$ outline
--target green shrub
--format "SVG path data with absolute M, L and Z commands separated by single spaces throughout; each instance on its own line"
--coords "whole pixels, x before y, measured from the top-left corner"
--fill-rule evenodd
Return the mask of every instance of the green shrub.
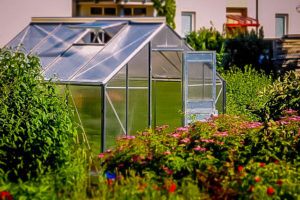
M 55 170 L 59 168 L 69 161 L 71 154 L 70 149 L 74 143 L 74 139 L 76 131 L 72 123 L 71 113 L 65 101 L 59 95 L 55 87 L 52 83 L 44 81 L 43 77 L 41 76 L 39 59 L 34 56 L 27 56 L 23 53 L 19 52 L 12 52 L 3 48 L 0 52 L 0 129 L 0 167 L 2 170 L 0 175 L 5 176 L 11 181 L 16 182 L 20 180 L 26 181 L 46 172 L 50 170 Z
M 265 44 L 263 40 L 263 34 L 256 34 L 253 29 L 251 32 L 246 31 L 244 32 L 239 32 L 231 37 L 226 39 L 224 47 L 225 48 L 224 53 L 225 51 L 223 63 L 226 70 L 233 66 L 244 67 L 242 66 L 250 65 L 259 70 L 265 70 L 266 72 L 270 72 L 271 68 L 269 60 L 271 56 L 269 54 L 270 50 L 266 50 Z M 259 61 L 263 54 L 267 60 L 265 61 Z
M 212 27 L 208 29 L 204 27 L 197 31 L 198 32 L 194 31 L 192 32 L 187 35 L 186 39 L 188 43 L 194 50 L 199 51 L 213 50 L 216 51 L 217 55 L 217 65 L 218 67 L 222 67 L 223 62 L 223 58 L 224 48 L 223 49 L 224 42 L 224 38 L 221 33 L 217 31 L 214 27 Z
M 290 109 L 298 111 L 300 110 L 300 75 L 292 71 L 285 74 L 281 79 L 281 77 L 272 84 L 265 88 L 260 94 L 257 98 L 267 98 L 269 100 L 265 102 L 262 108 L 257 111 L 258 115 L 260 116 L 262 121 L 263 120 L 278 119 L 282 115 L 284 111 Z
M 249 66 L 246 66 L 243 72 L 241 69 L 236 68 L 232 68 L 229 70 L 222 73 L 222 77 L 226 80 L 226 95 L 227 99 L 226 106 L 226 110 L 228 114 L 240 115 L 244 115 L 253 120 L 258 119 L 258 118 L 254 111 L 262 108 L 264 104 L 268 101 L 268 96 L 258 96 L 259 92 L 263 91 L 264 88 L 268 86 L 272 83 L 271 77 L 257 71 Z

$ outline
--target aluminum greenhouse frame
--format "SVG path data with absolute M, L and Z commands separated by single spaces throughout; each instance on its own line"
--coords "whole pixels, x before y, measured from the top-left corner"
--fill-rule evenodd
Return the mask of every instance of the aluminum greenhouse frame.
M 121 18 L 115 19 L 37 18 L 5 46 L 39 56 L 41 60 L 42 72 L 47 80 L 51 80 L 71 88 L 72 99 L 78 113 L 79 120 L 87 130 L 92 120 L 95 125 L 94 131 L 101 136 L 101 150 L 104 151 L 114 138 L 168 122 L 169 118 L 173 118 L 174 125 L 187 125 L 192 120 L 200 120 L 219 112 L 225 112 L 225 82 L 216 72 L 216 53 L 211 51 L 203 52 L 192 51 L 182 38 L 162 21 L 145 19 L 130 20 Z M 86 124 L 82 123 L 79 114 L 89 117 Z M 86 96 L 88 89 L 90 97 Z M 178 109 L 182 112 L 177 115 Z M 93 101 L 94 95 L 97 100 Z

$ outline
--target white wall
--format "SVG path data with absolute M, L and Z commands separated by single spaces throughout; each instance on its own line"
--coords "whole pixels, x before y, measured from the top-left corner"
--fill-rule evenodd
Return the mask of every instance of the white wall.
M 0 0 L 0 47 L 3 47 L 7 43 L 23 29 L 30 23 L 32 17 L 72 17 L 72 0 Z
M 226 0 L 176 0 L 177 8 L 175 20 L 176 24 L 176 30 L 180 35 L 181 33 L 181 13 L 184 12 L 195 12 L 196 14 L 195 19 L 196 17 L 196 22 L 195 26 L 196 30 L 197 30 L 204 26 L 207 27 L 211 27 L 211 21 L 213 24 L 215 28 L 221 32 L 223 31 L 223 25 L 226 21 Z
M 275 15 L 278 14 L 288 14 L 288 34 L 300 34 L 300 14 L 296 10 L 297 5 L 300 5 L 300 0 L 259 0 L 259 13 L 258 13 L 260 25 L 264 27 L 264 30 L 265 38 L 275 38 Z M 256 6 L 255 1 L 257 0 L 248 0 L 248 15 L 254 17 L 256 16 Z

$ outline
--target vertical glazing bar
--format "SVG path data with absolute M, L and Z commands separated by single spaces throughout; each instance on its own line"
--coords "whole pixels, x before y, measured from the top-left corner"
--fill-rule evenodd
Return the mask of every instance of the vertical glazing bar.
M 223 80 L 223 85 L 222 83 L 223 89 L 223 114 L 226 114 L 226 81 Z
M 182 111 L 183 115 L 182 124 L 183 126 L 186 125 L 186 108 L 187 94 L 188 82 L 186 80 L 186 75 L 188 70 L 187 69 L 186 54 L 188 53 L 184 52 L 182 56 L 182 85 L 181 83 L 182 91 Z
M 148 44 L 148 63 L 149 67 L 148 76 L 148 127 L 151 128 L 152 126 L 152 46 L 150 41 Z
M 213 87 L 212 95 L 213 101 L 214 103 L 216 99 L 216 52 L 214 52 L 212 53 L 213 61 L 213 74 L 212 72 L 213 77 L 212 75 L 213 81 L 212 79 L 213 83 L 213 85 L 212 89 Z M 213 102 L 213 109 L 216 110 L 215 102 L 214 104 Z
M 128 116 L 129 108 L 128 110 L 129 106 L 129 79 L 128 66 L 128 62 L 126 65 L 126 107 L 125 114 L 126 112 L 125 117 L 125 129 L 126 133 L 124 134 L 128 135 Z
M 155 80 L 154 79 L 152 87 L 153 91 L 152 93 L 153 97 L 152 96 L 153 101 L 152 101 L 153 117 L 153 127 L 155 128 L 157 124 L 157 81 Z
M 202 81 L 203 79 L 202 84 L 202 96 L 201 96 L 203 100 L 205 97 L 205 88 L 206 90 L 205 86 L 206 88 L 205 83 L 205 66 L 202 62 L 201 65 L 200 64 L 199 62 L 199 66 L 201 66 L 202 66 Z
M 101 152 L 103 152 L 105 151 L 106 135 L 106 94 L 105 96 L 106 90 L 106 85 L 102 85 L 101 88 L 101 97 L 102 101 L 101 108 Z

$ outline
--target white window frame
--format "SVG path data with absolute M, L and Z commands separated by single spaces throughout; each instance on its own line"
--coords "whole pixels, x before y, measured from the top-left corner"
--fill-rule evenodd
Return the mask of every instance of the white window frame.
M 189 11 L 185 11 L 181 13 L 181 20 L 184 20 L 183 19 L 183 16 L 187 16 L 191 18 L 191 23 L 190 25 L 191 29 L 190 27 L 190 32 L 194 31 L 195 31 L 195 23 L 196 13 L 194 12 Z M 181 22 L 181 31 L 182 37 L 186 37 L 186 36 L 189 32 L 187 34 L 187 32 L 185 33 L 183 29 L 183 21 Z
M 275 17 L 275 37 L 283 37 L 278 35 L 277 34 L 277 18 L 282 18 L 284 23 L 283 28 L 284 28 L 283 32 L 283 36 L 284 35 L 288 34 L 288 25 L 289 15 L 287 14 L 279 13 L 281 14 L 276 14 Z

